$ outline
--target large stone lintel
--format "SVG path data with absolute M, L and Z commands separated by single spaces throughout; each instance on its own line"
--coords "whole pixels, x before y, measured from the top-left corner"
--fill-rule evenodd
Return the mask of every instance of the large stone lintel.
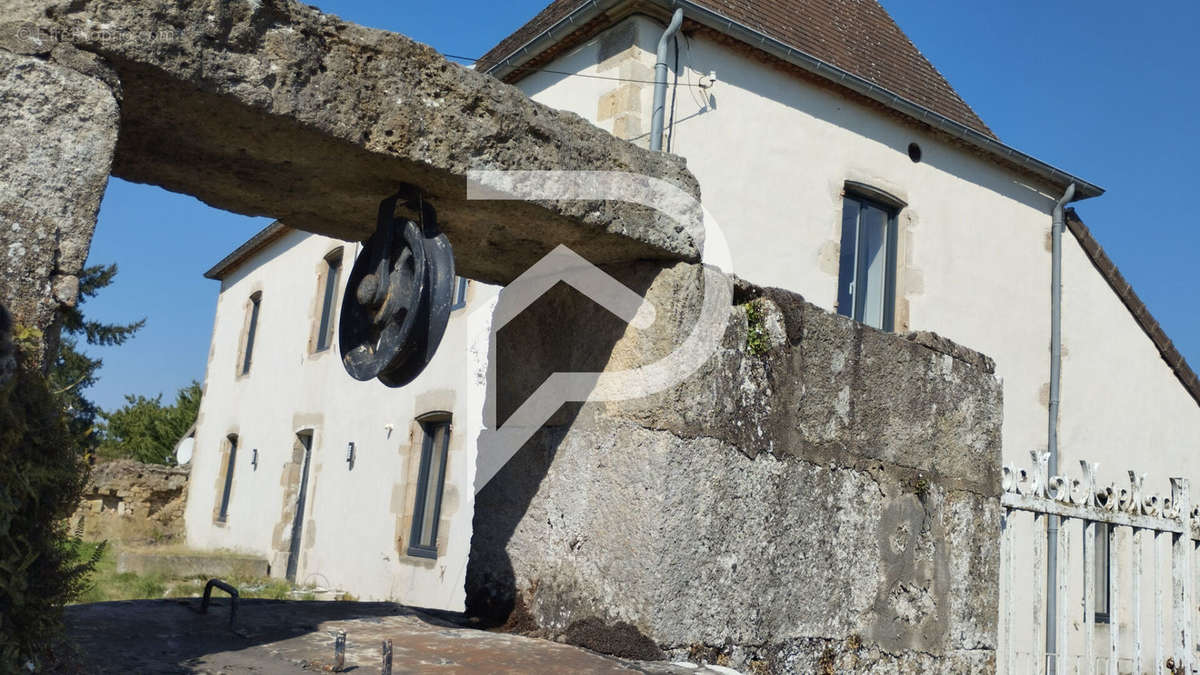
M 465 276 L 493 282 L 508 282 L 559 243 L 599 263 L 645 259 L 696 260 L 700 249 L 691 229 L 647 208 L 622 203 L 466 201 L 466 174 L 471 169 L 568 170 L 617 170 L 662 178 L 698 197 L 698 185 L 678 158 L 637 148 L 573 115 L 536 104 L 515 88 L 444 59 L 434 50 L 400 35 L 354 25 L 290 0 L 85 0 L 51 6 L 37 49 L 49 49 L 62 40 L 106 58 L 119 75 L 124 91 L 121 131 L 113 175 L 193 195 L 214 206 L 243 214 L 272 216 L 293 227 L 344 238 L 362 239 L 373 229 L 378 203 L 402 182 L 414 183 L 431 195 Z

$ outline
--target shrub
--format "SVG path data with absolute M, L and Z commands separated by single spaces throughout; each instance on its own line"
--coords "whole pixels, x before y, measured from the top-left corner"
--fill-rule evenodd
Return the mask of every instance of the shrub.
M 61 633 L 62 606 L 87 587 L 87 577 L 94 560 L 79 561 L 65 522 L 79 501 L 86 477 L 86 466 L 68 440 L 62 414 L 41 373 L 31 363 L 27 348 L 18 358 L 17 370 L 9 382 L 0 385 L 0 673 L 41 663 Z

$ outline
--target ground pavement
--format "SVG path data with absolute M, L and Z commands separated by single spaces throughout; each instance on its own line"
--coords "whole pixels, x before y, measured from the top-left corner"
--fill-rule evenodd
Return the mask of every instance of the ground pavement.
M 425 612 L 392 603 L 241 600 L 234 632 L 229 629 L 229 599 L 215 599 L 207 614 L 198 613 L 199 600 L 147 600 L 95 603 L 68 607 L 66 617 L 68 633 L 76 651 L 77 666 L 60 670 L 67 673 L 300 673 L 333 671 L 335 635 L 345 630 L 346 644 L 343 671 L 363 675 L 381 672 L 381 649 L 384 639 L 393 641 L 393 673 L 688 673 L 693 675 L 734 672 L 720 667 L 623 660 L 552 641 L 465 627 L 453 615 Z

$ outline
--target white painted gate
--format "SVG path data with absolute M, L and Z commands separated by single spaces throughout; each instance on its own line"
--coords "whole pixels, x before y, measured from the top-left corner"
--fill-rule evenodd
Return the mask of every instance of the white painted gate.
M 996 662 L 1000 673 L 1199 673 L 1194 630 L 1200 617 L 1195 598 L 1195 551 L 1200 542 L 1200 507 L 1192 507 L 1187 479 L 1171 478 L 1169 499 L 1143 492 L 1145 475 L 1129 471 L 1129 487 L 1095 485 L 1096 463 L 1081 462 L 1083 478 L 1047 477 L 1048 454 L 1034 453 L 1032 472 L 1004 466 L 1002 503 L 1005 508 L 1001 556 L 1000 639 Z M 1060 518 L 1056 570 L 1055 653 L 1046 652 L 1047 525 L 1054 516 Z M 1108 529 L 1106 576 L 1108 580 L 1108 625 L 1096 625 L 1096 527 Z

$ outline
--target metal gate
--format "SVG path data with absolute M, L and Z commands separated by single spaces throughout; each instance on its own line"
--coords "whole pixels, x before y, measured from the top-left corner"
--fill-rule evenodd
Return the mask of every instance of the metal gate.
M 1193 673 L 1198 662 L 1193 630 L 1199 614 L 1193 594 L 1196 577 L 1194 554 L 1200 538 L 1195 528 L 1200 516 L 1200 509 L 1191 505 L 1188 480 L 1171 477 L 1169 499 L 1143 491 L 1145 475 L 1130 471 L 1128 487 L 1095 485 L 1097 464 L 1081 461 L 1082 477 L 1047 476 L 1048 454 L 1034 452 L 1032 472 L 1004 466 L 1002 503 L 1005 509 L 1001 547 L 1000 641 L 996 660 L 999 673 Z M 1055 570 L 1055 611 L 1048 621 L 1046 606 L 1049 595 L 1047 529 L 1053 518 L 1059 519 Z M 1107 626 L 1097 627 L 1097 574 L 1107 574 L 1099 583 L 1107 592 Z M 1047 651 L 1046 632 L 1053 623 L 1055 650 Z M 1097 542 L 1106 547 L 1097 559 Z

